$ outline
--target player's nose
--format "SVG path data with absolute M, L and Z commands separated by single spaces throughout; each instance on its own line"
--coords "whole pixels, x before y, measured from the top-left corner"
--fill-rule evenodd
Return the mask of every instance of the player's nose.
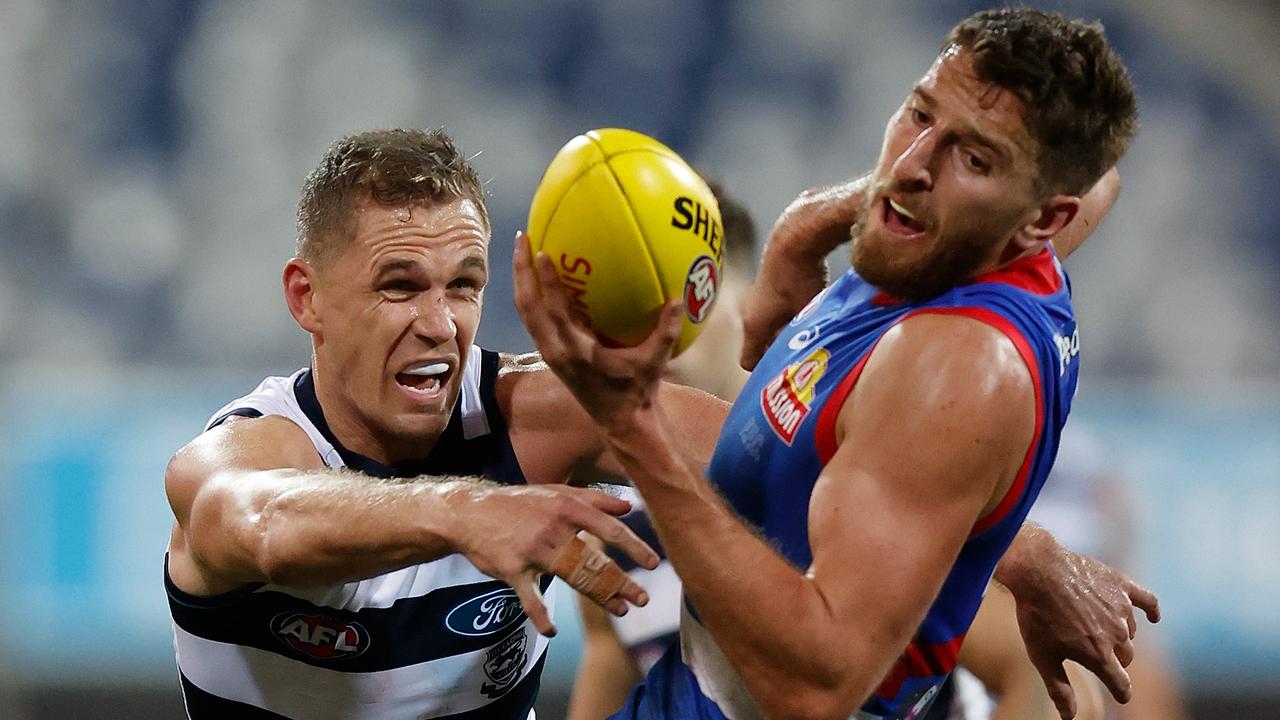
M 896 189 L 906 192 L 918 192 L 930 190 L 932 186 L 932 164 L 936 145 L 933 133 L 926 129 L 914 138 L 910 145 L 897 157 L 892 167 L 892 176 Z
M 447 342 L 455 338 L 457 333 L 457 328 L 453 313 L 451 308 L 443 296 L 438 296 L 433 293 L 424 293 L 424 299 L 412 308 L 414 318 L 412 328 L 415 334 L 427 341 L 436 345 Z

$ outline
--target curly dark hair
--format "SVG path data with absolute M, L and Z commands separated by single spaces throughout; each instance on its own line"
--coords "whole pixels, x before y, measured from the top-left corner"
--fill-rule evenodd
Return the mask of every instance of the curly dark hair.
M 1102 24 L 1069 19 L 1059 14 L 1021 8 L 1007 8 L 979 12 L 952 28 L 943 46 L 943 52 L 955 46 L 971 54 L 978 77 L 1012 91 L 1026 104 L 1026 123 L 1039 145 L 1037 191 L 1042 194 L 1061 192 L 1078 195 L 1088 190 L 1124 153 L 1137 127 L 1137 107 L 1133 86 L 1120 57 L 1107 45 Z
M 330 146 L 319 164 L 304 181 L 297 211 L 297 255 L 319 264 L 327 263 L 354 235 L 357 203 L 371 201 L 385 208 L 415 203 L 434 203 L 462 198 L 475 201 L 487 227 L 489 220 L 481 182 L 477 173 L 443 130 L 394 129 L 363 132 L 342 138 Z

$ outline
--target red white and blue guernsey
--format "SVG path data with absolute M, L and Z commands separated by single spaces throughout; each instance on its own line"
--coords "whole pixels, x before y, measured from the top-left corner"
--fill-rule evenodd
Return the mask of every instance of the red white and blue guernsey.
M 810 496 L 822 467 L 835 454 L 835 421 L 878 340 L 892 327 L 915 315 L 930 313 L 965 316 L 988 324 L 1011 339 L 1033 377 L 1037 417 L 1035 434 L 1015 481 L 996 509 L 978 520 L 917 633 L 873 695 L 854 717 L 860 720 L 911 720 L 923 718 L 956 663 L 958 651 L 997 563 L 1016 534 L 1050 470 L 1077 383 L 1079 342 L 1066 274 L 1048 249 L 924 302 L 897 302 L 849 271 L 815 299 L 783 331 L 759 363 L 728 416 L 707 474 L 743 519 L 764 534 L 772 546 L 801 571 L 812 562 L 807 523 Z M 650 672 L 614 719 L 654 720 L 668 718 L 745 720 L 762 714 L 686 598 L 682 608 L 681 641 Z
M 510 587 L 480 572 L 463 555 L 450 556 L 355 582 L 306 588 L 254 583 L 214 597 L 195 597 L 177 588 L 165 571 L 180 679 L 190 719 L 209 718 L 363 720 L 422 718 L 525 720 L 532 717 L 548 640 L 537 633 Z M 346 467 L 377 477 L 471 475 L 511 484 L 526 482 L 514 455 L 494 391 L 499 355 L 473 346 L 463 371 L 460 397 L 446 430 L 425 458 L 387 467 L 345 449 L 332 434 L 319 405 L 310 370 L 266 379 L 255 391 L 223 407 L 209 422 L 210 429 L 231 416 L 283 415 L 303 428 L 328 467 Z M 550 609 L 554 600 L 547 575 L 542 584 Z

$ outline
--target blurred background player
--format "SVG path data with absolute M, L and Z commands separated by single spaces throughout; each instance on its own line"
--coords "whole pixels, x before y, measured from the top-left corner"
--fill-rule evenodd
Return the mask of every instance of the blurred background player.
M 621 617 L 612 616 L 582 596 L 577 600 L 583 627 L 584 642 L 569 708 L 569 720 L 599 720 L 618 710 L 632 689 L 679 636 L 680 581 L 664 552 L 644 508 L 642 497 L 627 487 L 621 491 L 634 507 L 621 520 L 660 554 L 659 567 L 648 572 L 621 553 L 606 548 L 611 557 L 649 591 L 650 603 Z M 991 585 L 960 653 L 960 664 L 941 694 L 947 701 L 934 704 L 924 720 L 1052 720 L 1059 716 L 1028 657 L 1018 629 L 1013 598 L 1001 585 Z M 749 374 L 738 364 L 743 342 L 741 307 L 742 293 L 750 288 L 757 259 L 757 230 L 749 211 L 715 179 L 706 178 L 720 204 L 726 242 L 726 269 L 717 304 L 698 341 L 668 365 L 670 381 L 702 389 L 732 403 Z M 1102 692 L 1096 681 L 1074 662 L 1067 669 L 1078 692 L 1078 720 L 1097 720 L 1102 717 Z M 1086 553 L 1063 538 L 1059 537 L 1069 547 Z

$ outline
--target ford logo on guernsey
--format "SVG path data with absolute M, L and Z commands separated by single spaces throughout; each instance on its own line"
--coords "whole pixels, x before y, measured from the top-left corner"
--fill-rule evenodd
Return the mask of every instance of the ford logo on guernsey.
M 278 615 L 271 621 L 271 628 L 274 634 L 294 650 L 316 659 L 329 660 L 355 656 L 364 652 L 369 644 L 369 637 L 366 631 L 359 625 L 312 613 L 296 612 L 286 612 Z
M 445 625 L 451 631 L 460 635 L 478 637 L 498 633 L 525 619 L 523 608 L 514 590 L 504 587 L 470 599 L 453 608 L 445 617 Z

